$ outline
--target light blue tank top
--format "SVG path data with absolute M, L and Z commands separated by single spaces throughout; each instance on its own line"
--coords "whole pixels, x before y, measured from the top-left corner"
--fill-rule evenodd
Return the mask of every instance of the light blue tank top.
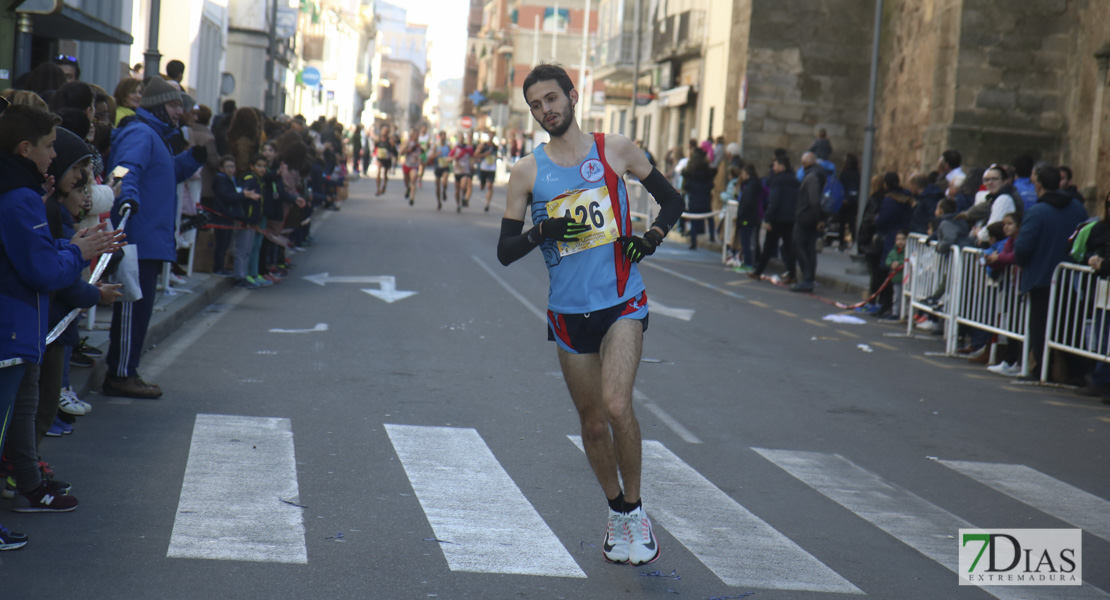
M 546 239 L 540 246 L 549 272 L 550 284 L 548 310 L 563 314 L 577 314 L 595 311 L 621 304 L 643 292 L 645 287 L 636 265 L 624 258 L 620 244 L 610 243 L 561 257 L 556 242 Z M 573 167 L 561 167 L 547 158 L 544 143 L 535 148 L 533 155 L 536 162 L 536 176 L 532 191 L 531 215 L 533 223 L 537 225 L 548 218 L 546 204 L 557 196 L 569 192 L 604 187 L 606 182 L 596 142 L 582 163 Z M 622 235 L 628 235 L 629 228 L 627 192 L 623 180 L 616 176 L 616 194 L 610 189 L 610 198 Z

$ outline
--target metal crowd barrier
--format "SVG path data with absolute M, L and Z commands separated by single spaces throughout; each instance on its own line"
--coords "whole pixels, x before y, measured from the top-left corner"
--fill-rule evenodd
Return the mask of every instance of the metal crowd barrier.
M 655 218 L 653 212 L 656 207 L 654 200 L 638 180 L 626 180 L 626 187 L 630 212 L 634 221 L 642 221 L 645 230 Z M 735 218 L 735 211 L 736 201 L 729 201 L 728 205 L 716 212 L 698 213 L 683 212 L 682 218 L 693 220 L 715 218 L 724 223 L 721 235 L 721 259 L 723 264 L 727 257 L 727 244 L 731 243 L 732 229 Z
M 1054 271 L 1051 284 L 1045 347 L 1040 366 L 1040 379 L 1042 383 L 1047 381 L 1050 351 L 1054 349 L 1103 362 L 1110 362 L 1108 343 L 1110 339 L 1110 285 L 1105 278 L 1099 278 L 1091 267 L 1070 263 L 1060 263 Z
M 902 314 L 907 314 L 907 336 L 912 335 L 914 326 L 913 313 L 919 311 L 933 315 L 944 321 L 944 337 L 946 341 L 946 353 L 954 354 L 956 349 L 956 327 L 955 312 L 958 302 L 959 281 L 957 275 L 959 248 L 953 247 L 950 252 L 942 254 L 936 251 L 937 242 L 928 242 L 926 236 L 919 234 L 912 234 L 907 238 L 906 261 L 910 265 L 911 273 L 908 298 L 909 310 Z
M 954 302 L 956 324 L 969 326 L 1019 342 L 1028 349 L 1029 316 L 1027 298 L 1019 292 L 1022 275 L 1022 270 L 1014 266 L 994 270 L 998 278 L 992 278 L 983 259 L 985 254 L 981 249 L 964 247 L 958 251 L 954 279 L 959 283 L 952 286 L 956 291 Z M 946 352 L 954 355 L 958 336 L 954 333 L 953 337 L 946 340 Z M 1022 351 L 1022 376 L 1028 373 L 1028 352 Z M 992 345 L 992 360 L 996 350 Z

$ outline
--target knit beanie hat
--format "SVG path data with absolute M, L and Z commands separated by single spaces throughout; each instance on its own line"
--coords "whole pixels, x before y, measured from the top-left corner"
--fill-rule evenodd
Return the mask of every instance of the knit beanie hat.
M 180 91 L 160 77 L 153 77 L 145 84 L 140 105 L 142 108 L 149 109 L 157 106 L 161 106 L 174 101 L 180 102 L 182 100 Z
M 55 127 L 56 139 L 54 146 L 56 154 L 48 169 L 47 174 L 52 176 L 59 182 L 68 170 L 83 159 L 91 157 L 91 153 L 86 142 L 77 135 L 62 127 Z

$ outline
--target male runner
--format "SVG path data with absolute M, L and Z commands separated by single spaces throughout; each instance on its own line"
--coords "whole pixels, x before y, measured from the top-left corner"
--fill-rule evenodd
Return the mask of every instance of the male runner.
M 402 152 L 403 160 L 402 170 L 406 190 L 405 197 L 409 202 L 410 207 L 414 204 L 414 200 L 416 189 L 416 183 L 419 175 L 421 163 L 421 155 L 423 151 L 419 144 L 417 130 L 413 129 L 409 132 L 408 141 L 404 144 Z
M 449 158 L 450 148 L 447 141 L 446 132 L 440 131 L 438 134 L 438 141 L 432 146 L 431 150 L 430 159 L 435 161 L 435 165 L 434 175 L 436 183 L 436 188 L 437 210 L 442 209 L 442 202 L 447 199 L 448 182 L 450 171 L 451 159 Z
M 487 136 L 478 146 L 475 157 L 479 162 L 479 169 L 478 173 L 480 185 L 480 189 L 485 190 L 486 196 L 485 212 L 489 211 L 493 193 L 493 188 L 497 165 L 497 147 L 493 142 L 493 132 L 487 132 Z
M 522 88 L 531 113 L 552 139 L 512 166 L 507 193 L 507 204 L 498 245 L 498 259 L 506 266 L 540 245 L 549 271 L 548 339 L 557 342 L 561 370 L 580 418 L 583 445 L 589 462 L 609 503 L 609 518 L 603 546 L 603 556 L 611 562 L 643 565 L 659 557 L 659 548 L 640 498 L 641 464 L 641 434 L 632 406 L 632 392 L 648 318 L 646 293 L 636 263 L 654 251 L 684 210 L 681 196 L 649 162 L 643 152 L 624 136 L 582 133 L 575 119 L 574 106 L 579 96 L 565 70 L 555 65 L 538 65 L 526 78 Z M 661 206 L 659 217 L 642 237 L 633 235 L 626 191 L 622 178 L 627 172 L 636 176 Z M 535 227 L 522 234 L 524 214 L 530 213 Z
M 389 177 L 389 171 L 393 165 L 393 159 L 397 156 L 398 152 L 390 134 L 390 129 L 389 125 L 383 125 L 378 136 L 374 142 L 374 153 L 378 164 L 377 179 L 376 177 L 377 186 L 376 195 L 379 196 L 385 192 Z
M 456 209 L 459 213 L 462 207 L 468 207 L 472 191 L 472 181 L 473 175 L 472 166 L 474 154 L 474 147 L 471 141 L 471 134 L 468 132 L 463 135 L 458 144 L 450 152 L 449 156 L 452 160 L 456 185 L 455 186 Z

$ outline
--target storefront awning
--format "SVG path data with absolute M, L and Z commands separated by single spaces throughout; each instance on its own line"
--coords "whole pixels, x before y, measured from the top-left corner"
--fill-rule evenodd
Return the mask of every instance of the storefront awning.
M 660 92 L 658 98 L 661 104 L 666 107 L 673 107 L 682 106 L 688 103 L 689 99 L 690 89 L 690 85 L 684 85 Z
M 56 39 L 120 44 L 125 45 L 133 45 L 133 37 L 128 33 L 60 0 L 26 0 L 16 9 L 16 13 L 25 13 L 31 15 L 33 31 L 36 35 Z

